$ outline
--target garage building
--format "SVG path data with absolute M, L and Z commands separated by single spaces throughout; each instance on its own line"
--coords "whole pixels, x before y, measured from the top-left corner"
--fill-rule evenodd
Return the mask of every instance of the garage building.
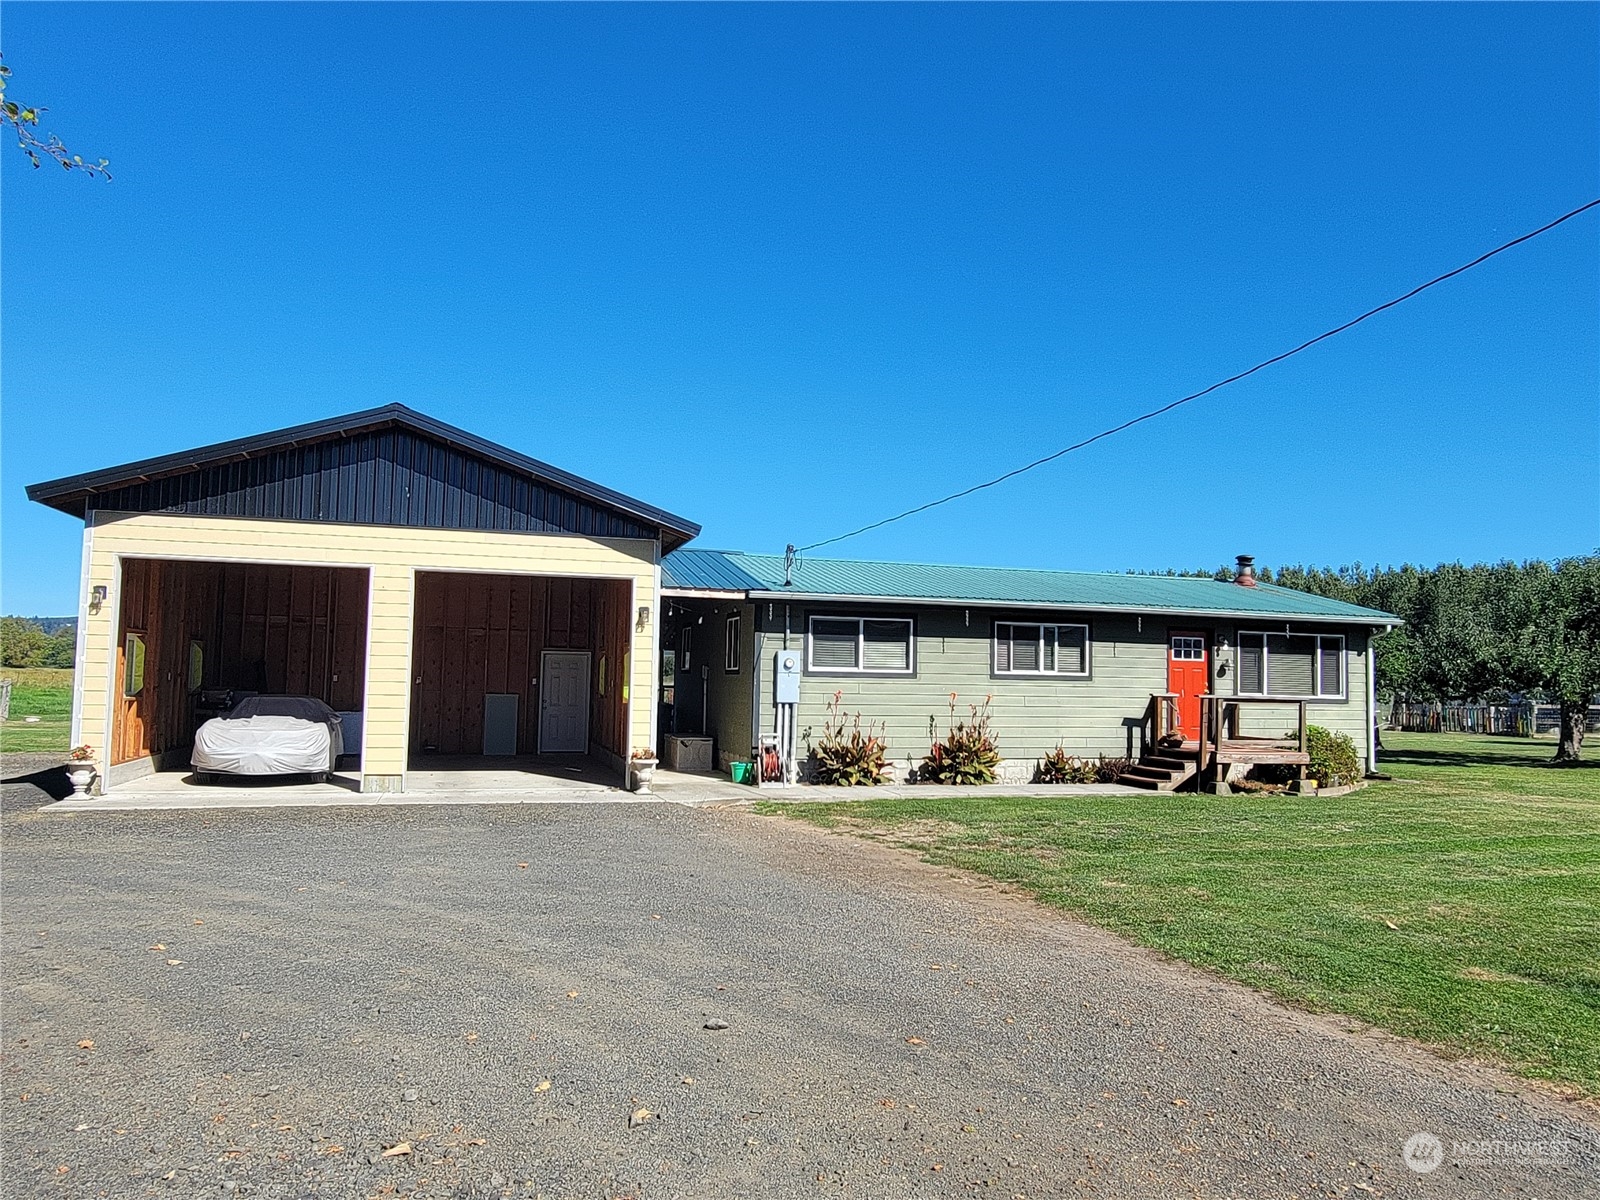
M 312 696 L 357 719 L 346 724 L 359 743 L 362 791 L 404 791 L 408 766 L 426 755 L 588 754 L 623 778 L 631 749 L 653 745 L 661 556 L 700 532 L 691 522 L 405 408 L 390 406 L 31 486 L 29 498 L 84 519 L 73 745 L 88 743 L 105 788 L 158 770 L 184 768 L 208 699 L 223 690 Z

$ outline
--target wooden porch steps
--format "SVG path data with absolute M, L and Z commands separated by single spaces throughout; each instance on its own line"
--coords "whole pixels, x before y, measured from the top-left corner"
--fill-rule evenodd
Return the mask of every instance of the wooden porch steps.
M 1142 721 L 1142 744 L 1149 747 L 1137 764 L 1118 776 L 1119 784 L 1156 791 L 1173 791 L 1184 786 L 1224 795 L 1231 791 L 1225 779 L 1235 765 L 1276 764 L 1295 768 L 1303 780 L 1310 756 L 1306 753 L 1307 701 L 1245 696 L 1227 697 L 1207 693 L 1199 696 L 1199 739 L 1182 738 L 1178 693 L 1152 693 Z M 1290 704 L 1296 707 L 1295 728 L 1285 736 L 1251 736 L 1243 730 L 1244 713 L 1265 706 L 1268 716 L 1255 725 L 1282 728 L 1281 719 L 1273 715 L 1272 709 Z
M 1186 742 L 1181 746 L 1159 747 L 1141 757 L 1138 763 L 1118 777 L 1118 783 L 1147 790 L 1170 792 L 1175 790 L 1195 777 L 1198 765 L 1198 745 L 1193 742 Z

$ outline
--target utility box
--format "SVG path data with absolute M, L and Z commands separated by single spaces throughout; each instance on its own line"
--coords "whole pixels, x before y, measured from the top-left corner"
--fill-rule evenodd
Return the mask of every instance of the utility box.
M 802 673 L 802 650 L 779 650 L 775 656 L 774 687 L 774 703 L 779 704 L 798 704 L 800 696 L 800 681 Z
M 665 750 L 666 761 L 669 768 L 676 771 L 712 772 L 712 739 L 708 737 L 674 737 L 667 739 Z

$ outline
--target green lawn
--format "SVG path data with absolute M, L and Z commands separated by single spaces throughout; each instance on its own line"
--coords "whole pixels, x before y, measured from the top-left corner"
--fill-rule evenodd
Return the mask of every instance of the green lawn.
M 2 668 L 0 678 L 13 680 L 9 719 L 0 725 L 0 752 L 66 752 L 69 748 L 73 671 L 69 669 L 41 668 Z M 38 723 L 28 723 L 23 719 L 29 716 L 39 716 Z
M 1186 961 L 1200 964 L 1308 1008 L 1345 1013 L 1452 1053 L 1494 1059 L 1530 1076 L 1600 1095 L 1600 745 L 1588 750 L 1595 763 L 1567 770 L 1547 767 L 1552 743 L 1461 735 L 1388 734 L 1381 766 L 1397 778 L 1342 797 L 1151 795 L 976 800 L 950 788 L 931 789 L 926 799 L 765 806 L 763 810 L 914 848 L 930 861 L 979 871 Z

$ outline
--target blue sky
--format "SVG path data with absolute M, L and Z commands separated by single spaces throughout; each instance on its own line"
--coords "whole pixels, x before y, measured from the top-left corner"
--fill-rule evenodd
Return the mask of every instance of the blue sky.
M 701 545 L 762 551 L 818 540 L 1017 465 L 1241 369 L 1600 194 L 1600 9 L 1592 5 L 907 6 L 9 5 L 3 33 L 14 98 L 51 107 L 44 124 L 81 154 L 113 160 L 110 185 L 31 168 L 3 142 L 3 611 L 75 612 L 80 523 L 24 500 L 27 483 L 397 400 L 702 522 Z M 1246 551 L 1267 564 L 1471 560 L 1583 554 L 1600 545 L 1600 216 L 1592 213 L 1286 364 L 983 495 L 831 548 L 838 555 L 1091 569 L 1212 565 Z

